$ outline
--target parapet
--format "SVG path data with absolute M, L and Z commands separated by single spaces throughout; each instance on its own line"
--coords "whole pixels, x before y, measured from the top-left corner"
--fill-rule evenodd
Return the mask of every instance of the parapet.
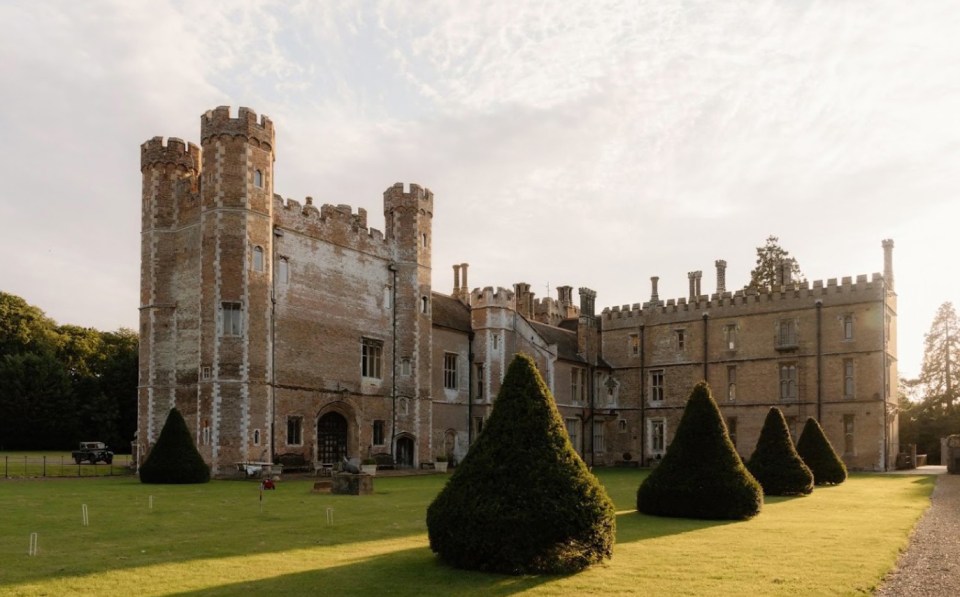
M 205 143 L 212 138 L 222 135 L 239 136 L 243 137 L 249 141 L 254 141 L 265 149 L 273 151 L 274 147 L 275 132 L 272 121 L 267 116 L 261 116 L 258 122 L 257 113 L 247 107 L 239 107 L 237 118 L 230 118 L 230 106 L 220 106 L 215 109 L 207 111 L 201 118 L 201 143 Z
M 433 212 L 433 194 L 431 190 L 422 187 L 414 183 L 409 183 L 409 191 L 406 191 L 404 183 L 398 182 L 393 185 L 384 191 L 384 213 L 391 212 L 398 208 L 414 208 L 427 214 L 432 216 Z
M 515 296 L 513 291 L 500 287 L 495 290 L 489 286 L 482 289 L 477 288 L 471 291 L 471 298 L 470 303 L 472 308 L 476 309 L 486 307 L 499 307 L 515 309 Z
M 350 205 L 342 204 L 336 205 L 324 204 L 318 209 L 314 206 L 312 197 L 307 197 L 304 204 L 292 199 L 285 199 L 278 194 L 274 194 L 274 224 L 281 228 L 295 231 L 314 239 L 341 244 L 345 243 L 359 250 L 388 258 L 389 254 L 383 232 L 367 226 L 367 213 L 365 209 L 359 207 L 355 214 Z
M 784 310 L 812 307 L 816 299 L 835 301 L 839 304 L 883 297 L 884 287 L 882 274 L 874 273 L 870 276 L 858 275 L 855 280 L 849 276 L 841 278 L 840 282 L 835 278 L 810 282 L 804 281 L 771 290 L 750 288 L 742 290 L 674 299 L 659 302 L 617 306 L 604 308 L 600 316 L 607 321 L 626 318 L 689 313 L 698 318 L 708 308 L 714 317 L 737 316 L 747 310 L 758 306 L 763 309 Z
M 165 142 L 163 137 L 156 136 L 141 145 L 141 171 L 157 164 L 170 164 L 198 174 L 200 167 L 200 148 L 193 143 L 185 144 L 183 140 L 172 136 Z

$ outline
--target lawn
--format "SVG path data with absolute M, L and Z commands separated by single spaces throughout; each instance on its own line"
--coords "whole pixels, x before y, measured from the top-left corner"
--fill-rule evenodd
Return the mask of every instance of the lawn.
M 261 512 L 257 482 L 223 481 L 184 486 L 147 486 L 132 478 L 0 480 L 0 595 L 225 595 L 248 594 L 408 595 L 609 594 L 705 595 L 869 595 L 906 544 L 908 533 L 928 504 L 934 478 L 918 476 L 854 475 L 842 486 L 816 489 L 810 497 L 768 498 L 759 517 L 745 522 L 716 522 L 648 517 L 634 511 L 635 491 L 645 472 L 619 469 L 598 473 L 618 507 L 618 535 L 613 560 L 577 575 L 562 577 L 509 577 L 459 571 L 438 563 L 428 548 L 424 522 L 426 506 L 445 481 L 446 475 L 376 478 L 374 495 L 360 497 L 311 494 L 312 480 L 286 480 L 265 494 Z M 30 533 L 38 533 L 39 555 L 28 556 Z M 86 504 L 90 526 L 81 526 L 81 505 Z

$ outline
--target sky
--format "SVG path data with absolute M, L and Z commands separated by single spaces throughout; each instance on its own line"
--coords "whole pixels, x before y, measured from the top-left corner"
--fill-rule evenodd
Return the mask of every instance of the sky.
M 366 208 L 371 226 L 383 229 L 382 192 L 396 182 L 415 182 L 434 191 L 433 286 L 439 293 L 453 290 L 452 263 L 469 262 L 471 287 L 529 284 L 540 298 L 562 285 L 596 289 L 598 309 L 649 300 L 651 276 L 660 276 L 660 298 L 686 297 L 688 271 L 703 270 L 703 291 L 715 289 L 714 259 L 727 260 L 727 289 L 743 287 L 766 236 L 777 235 L 809 281 L 883 272 L 882 239 L 893 238 L 901 376 L 919 374 L 924 336 L 940 303 L 960 300 L 960 272 L 955 245 L 960 177 L 960 3 L 953 1 L 572 1 L 347 2 L 111 0 L 62 1 L 8 0 L 0 4 L 5 33 L 0 38 L 0 255 L 0 290 L 21 296 L 59 322 L 104 329 L 138 328 L 140 233 L 139 144 L 154 136 L 176 136 L 199 144 L 200 114 L 219 105 L 246 106 L 271 118 L 276 126 L 275 192 L 289 198 Z

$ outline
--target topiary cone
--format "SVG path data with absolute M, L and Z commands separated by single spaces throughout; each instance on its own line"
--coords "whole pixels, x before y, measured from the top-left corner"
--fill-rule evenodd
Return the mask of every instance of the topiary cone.
M 769 410 L 754 451 L 747 463 L 747 468 L 762 486 L 765 495 L 804 495 L 812 492 L 814 479 L 811 471 L 804 463 L 794 447 L 785 419 L 779 408 L 773 407 Z
M 615 537 L 615 509 L 604 488 L 590 472 L 572 446 L 552 396 L 530 357 L 518 354 L 509 367 L 490 416 L 476 442 L 427 511 L 427 524 L 430 546 L 440 559 L 454 567 L 511 574 L 566 573 L 578 571 L 611 556 Z
M 661 462 L 640 485 L 637 494 L 637 510 L 651 515 L 704 519 L 747 519 L 759 513 L 763 502 L 762 487 L 745 467 L 730 439 L 726 427 L 706 382 L 700 382 L 694 388 L 689 398 L 674 437 Z
M 839 484 L 847 479 L 847 470 L 844 464 L 825 435 L 818 421 L 813 418 L 808 418 L 797 443 L 797 452 L 813 473 L 815 485 Z
M 196 448 L 192 437 L 180 412 L 174 407 L 170 412 L 155 444 L 144 463 L 140 466 L 139 475 L 142 483 L 159 484 L 188 484 L 210 482 L 210 469 Z

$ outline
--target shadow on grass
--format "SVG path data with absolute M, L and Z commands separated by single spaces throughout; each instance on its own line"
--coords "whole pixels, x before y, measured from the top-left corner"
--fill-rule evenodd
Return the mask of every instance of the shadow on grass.
M 743 521 L 729 520 L 708 520 L 662 517 L 643 514 L 634 510 L 617 514 L 617 543 L 624 543 L 640 541 L 698 531 L 705 529 L 739 523 Z
M 282 575 L 255 581 L 232 583 L 200 590 L 177 593 L 182 596 L 209 597 L 224 595 L 302 595 L 310 594 L 341 595 L 372 595 L 376 594 L 407 595 L 439 594 L 458 595 L 511 595 L 525 591 L 564 576 L 509 576 L 460 570 L 442 564 L 427 547 L 396 551 L 346 565 Z

